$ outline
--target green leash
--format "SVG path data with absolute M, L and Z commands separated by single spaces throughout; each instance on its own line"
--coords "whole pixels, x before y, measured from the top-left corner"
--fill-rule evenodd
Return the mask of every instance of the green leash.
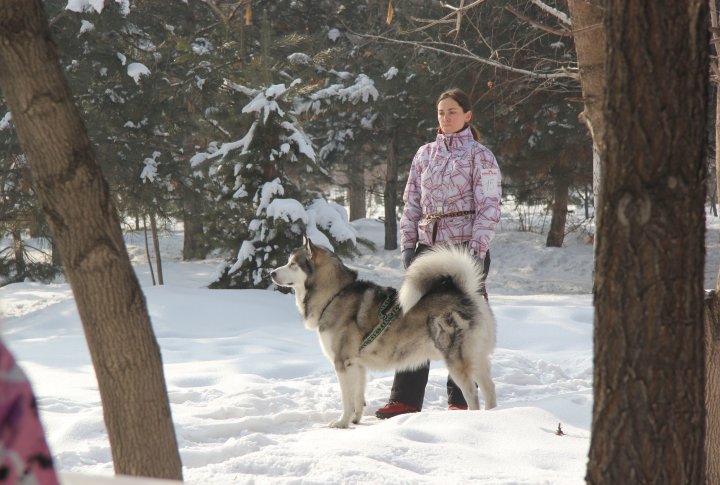
M 392 308 L 388 309 L 392 302 L 396 300 L 397 291 L 392 289 L 380 307 L 378 314 L 380 322 L 364 340 L 358 350 L 361 351 L 373 342 L 377 337 L 381 335 L 390 324 L 396 317 L 400 310 L 400 305 L 396 303 Z

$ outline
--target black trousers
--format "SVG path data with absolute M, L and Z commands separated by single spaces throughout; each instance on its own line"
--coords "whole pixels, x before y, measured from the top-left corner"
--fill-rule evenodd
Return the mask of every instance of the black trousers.
M 429 360 L 426 364 L 414 370 L 406 371 L 399 371 L 395 373 L 392 389 L 391 390 L 390 401 L 401 402 L 412 406 L 420 410 L 422 409 L 425 391 L 429 376 L 430 364 Z M 447 384 L 448 405 L 468 406 L 460 389 L 452 379 L 448 375 Z M 488 250 L 484 261 L 483 276 L 487 277 L 490 266 L 490 254 Z M 416 256 L 430 247 L 420 245 L 416 250 Z

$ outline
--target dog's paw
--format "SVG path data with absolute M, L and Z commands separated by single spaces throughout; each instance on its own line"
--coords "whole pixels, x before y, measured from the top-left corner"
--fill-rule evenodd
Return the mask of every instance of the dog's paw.
M 331 428 L 344 429 L 348 428 L 349 424 L 348 420 L 339 419 L 337 420 L 331 421 L 328 426 Z

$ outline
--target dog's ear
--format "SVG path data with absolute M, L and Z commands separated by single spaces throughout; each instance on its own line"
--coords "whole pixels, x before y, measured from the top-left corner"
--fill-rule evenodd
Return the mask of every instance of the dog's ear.
M 313 254 L 313 251 L 314 247 L 311 241 L 307 236 L 305 233 L 303 236 L 303 245 L 306 252 L 308 259 L 312 258 Z

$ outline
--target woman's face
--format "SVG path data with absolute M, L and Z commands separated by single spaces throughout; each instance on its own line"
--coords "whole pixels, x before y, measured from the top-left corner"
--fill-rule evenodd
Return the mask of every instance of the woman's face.
M 456 133 L 462 130 L 466 124 L 470 122 L 472 115 L 471 111 L 464 112 L 461 106 L 453 99 L 448 97 L 441 100 L 437 106 L 438 120 L 441 130 L 446 134 Z

